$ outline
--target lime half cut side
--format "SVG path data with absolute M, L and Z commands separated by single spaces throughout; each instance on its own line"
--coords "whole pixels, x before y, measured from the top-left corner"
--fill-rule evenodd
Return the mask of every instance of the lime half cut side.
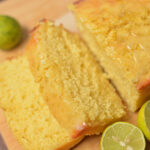
M 144 136 L 141 130 L 135 126 L 129 123 L 125 122 L 118 122 L 116 123 L 115 123 L 106 128 L 102 136 L 100 146 L 101 144 L 101 150 L 145 150 L 145 146 L 146 144 Z
M 142 130 L 144 134 L 148 141 L 149 140 L 150 142 L 150 100 L 148 101 L 143 105 L 138 114 L 138 127 Z

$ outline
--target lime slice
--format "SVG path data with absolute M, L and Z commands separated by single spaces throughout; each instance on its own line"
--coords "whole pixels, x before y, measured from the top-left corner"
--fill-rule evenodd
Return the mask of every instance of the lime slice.
M 142 107 L 139 112 L 138 115 L 138 126 L 143 132 L 146 138 L 150 141 L 150 101 L 147 101 Z
M 22 31 L 21 27 L 17 21 L 13 18 L 9 16 L 1 15 L 0 16 L 0 49 L 8 50 L 13 48 L 21 41 L 22 35 Z
M 146 145 L 144 136 L 141 130 L 135 126 L 129 123 L 123 122 L 118 122 L 116 123 L 115 123 L 106 128 L 102 136 L 101 141 L 101 150 L 144 150 Z

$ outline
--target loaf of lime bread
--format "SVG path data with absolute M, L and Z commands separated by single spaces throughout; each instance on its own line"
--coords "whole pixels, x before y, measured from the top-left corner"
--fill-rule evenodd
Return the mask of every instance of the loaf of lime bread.
M 108 76 L 112 81 L 125 101 L 127 102 L 128 106 L 131 111 L 136 111 L 146 100 L 150 98 L 150 40 L 150 1 L 148 0 L 80 0 L 75 3 L 70 7 L 74 14 L 79 28 L 85 41 L 86 41 L 94 55 L 95 55 L 101 64 Z
M 47 104 L 46 104 L 39 91 L 39 84 L 35 83 L 31 72 L 29 68 L 28 60 L 23 56 L 22 56 L 15 59 L 6 61 L 0 64 L 0 107 L 4 110 L 9 126 L 11 129 L 18 142 L 22 145 L 25 150 L 66 150 L 79 142 L 82 138 L 72 139 L 69 134 L 69 133 L 66 129 L 62 128 L 54 118 L 50 112 Z
M 43 94 L 44 98 L 47 102 L 52 113 L 61 125 L 67 129 L 73 138 L 83 135 L 89 135 L 96 134 L 100 133 L 106 125 L 117 120 L 121 118 L 125 115 L 124 107 L 120 98 L 116 93 L 115 90 L 109 82 L 105 77 L 101 70 L 100 66 L 81 39 L 75 34 L 71 33 L 63 28 L 62 26 L 56 26 L 51 22 L 47 20 L 43 20 L 43 21 L 39 23 L 33 32 L 29 43 L 27 49 L 27 54 L 30 64 L 36 82 L 40 84 L 40 89 Z

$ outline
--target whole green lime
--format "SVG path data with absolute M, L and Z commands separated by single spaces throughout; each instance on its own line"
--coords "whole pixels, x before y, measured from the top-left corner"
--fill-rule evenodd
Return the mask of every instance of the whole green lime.
M 13 48 L 21 41 L 22 37 L 22 30 L 20 24 L 13 18 L 9 16 L 4 15 L 0 15 L 0 49 L 7 50 L 9 50 Z

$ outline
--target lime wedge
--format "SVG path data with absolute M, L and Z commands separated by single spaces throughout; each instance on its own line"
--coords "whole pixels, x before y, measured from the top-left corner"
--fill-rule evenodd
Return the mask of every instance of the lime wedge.
M 146 138 L 150 141 L 150 101 L 147 101 L 141 108 L 138 114 L 138 126 L 143 132 Z
M 116 123 L 115 123 L 106 128 L 102 136 L 101 141 L 101 150 L 144 150 L 146 145 L 144 136 L 141 130 L 135 126 L 129 123 L 123 122 L 118 122 Z

